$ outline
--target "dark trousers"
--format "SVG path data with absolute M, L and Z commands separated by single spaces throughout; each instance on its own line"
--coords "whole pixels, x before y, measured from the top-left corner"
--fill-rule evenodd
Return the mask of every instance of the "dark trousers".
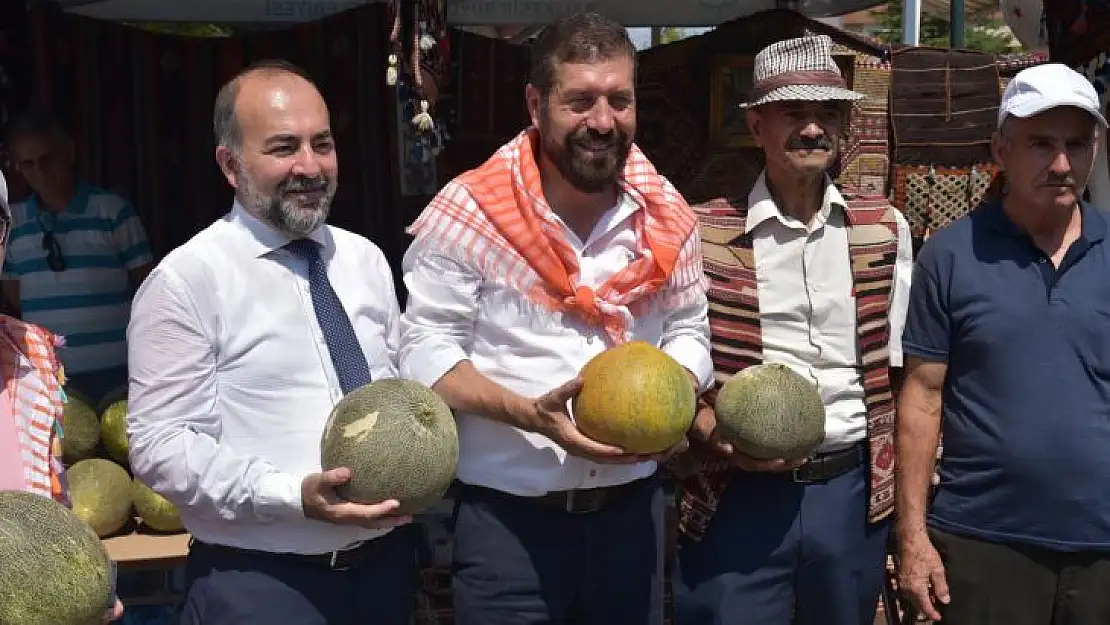
M 949 605 L 939 607 L 945 625 L 1110 625 L 1110 553 L 1100 552 L 1061 553 L 1028 547 L 993 543 L 930 530 L 932 541 L 944 561 L 951 600 Z
M 187 596 L 181 613 L 181 625 L 410 625 L 417 586 L 417 561 L 415 533 L 411 528 L 403 527 L 375 540 L 375 551 L 359 566 L 346 570 L 333 570 L 325 565 L 299 562 L 287 557 L 265 554 L 249 554 L 217 546 L 194 544 L 189 553 L 186 568 Z
M 596 512 L 574 514 L 478 487 L 461 486 L 456 502 L 453 556 L 453 596 L 457 625 L 661 625 L 663 618 L 663 533 L 664 495 L 658 481 L 653 477 Z
M 873 625 L 884 578 L 889 521 L 871 525 L 867 519 L 868 488 L 866 467 L 860 467 L 825 482 L 795 483 L 790 474 L 737 474 L 724 491 L 718 509 L 701 541 L 695 543 L 684 537 L 679 540 L 674 584 L 676 625 Z

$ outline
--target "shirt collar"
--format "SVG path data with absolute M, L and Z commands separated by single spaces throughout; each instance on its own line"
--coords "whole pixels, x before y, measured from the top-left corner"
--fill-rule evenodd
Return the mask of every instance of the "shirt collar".
M 786 225 L 804 227 L 808 228 L 808 224 L 803 224 L 792 218 L 784 216 L 770 194 L 766 179 L 766 169 L 758 178 L 748 197 L 748 213 L 745 222 L 745 229 L 748 233 L 765 220 L 774 218 Z M 826 223 L 834 205 L 843 208 L 847 207 L 843 197 L 830 178 L 826 174 L 824 195 L 821 208 L 817 215 L 818 223 L 822 224 Z
M 982 210 L 985 223 L 993 230 L 1005 236 L 1020 237 L 1028 236 L 1016 225 L 1005 212 L 1002 199 L 995 199 L 983 205 Z M 1091 244 L 1103 241 L 1106 237 L 1108 228 L 1104 211 L 1086 202 L 1080 202 L 1080 209 L 1082 217 L 1082 226 L 1081 237 Z
M 230 223 L 239 228 L 245 235 L 245 250 L 255 257 L 261 257 L 283 247 L 293 240 L 288 234 L 281 232 L 249 213 L 238 200 L 235 200 L 228 219 Z M 326 249 L 332 246 L 332 237 L 329 229 L 322 225 L 305 237 L 314 241 Z
M 74 195 L 67 204 L 63 212 L 75 215 L 81 214 L 85 212 L 91 195 L 92 188 L 84 183 L 78 181 Z M 37 217 L 40 210 L 40 201 L 39 197 L 36 193 L 32 193 L 26 203 L 27 210 L 29 218 L 33 219 Z

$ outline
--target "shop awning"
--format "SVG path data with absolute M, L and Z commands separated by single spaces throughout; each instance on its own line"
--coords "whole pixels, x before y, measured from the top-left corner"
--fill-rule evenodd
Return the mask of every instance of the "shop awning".
M 630 27 L 661 26 L 712 26 L 761 11 L 777 8 L 776 0 L 447 0 L 447 19 L 452 24 L 489 26 L 544 23 L 565 14 L 582 11 L 596 11 L 607 15 Z M 299 23 L 323 18 L 338 12 L 377 0 L 38 0 L 58 5 L 62 10 L 90 17 L 117 21 L 255 23 Z M 803 14 L 815 18 L 837 16 L 883 4 L 883 0 L 800 0 L 798 7 Z

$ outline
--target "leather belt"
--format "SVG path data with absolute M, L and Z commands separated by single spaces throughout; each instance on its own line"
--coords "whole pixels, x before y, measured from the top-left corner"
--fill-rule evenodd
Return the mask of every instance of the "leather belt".
M 844 474 L 863 464 L 866 454 L 866 443 L 860 443 L 846 449 L 817 455 L 811 458 L 803 465 L 792 471 L 792 480 L 797 483 L 808 483 L 826 481 Z
M 654 478 L 648 477 L 620 485 L 583 489 L 550 492 L 540 496 L 520 496 L 485 487 L 473 485 L 461 485 L 466 489 L 471 489 L 503 499 L 523 502 L 571 514 L 587 514 L 600 511 L 636 490 L 649 484 Z
M 388 538 L 388 534 L 377 539 L 367 540 L 349 548 L 318 554 L 279 553 L 241 548 L 204 542 L 194 539 L 190 539 L 190 550 L 195 549 L 235 554 L 241 556 L 274 559 L 293 564 L 325 568 L 336 571 L 344 571 L 357 568 L 371 559 L 380 549 L 380 540 Z

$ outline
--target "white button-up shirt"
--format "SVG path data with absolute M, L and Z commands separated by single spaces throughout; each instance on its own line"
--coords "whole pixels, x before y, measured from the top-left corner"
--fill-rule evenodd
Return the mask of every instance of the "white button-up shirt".
M 410 296 L 401 323 L 401 342 L 398 355 L 401 376 L 432 385 L 459 362 L 468 359 L 486 377 L 525 397 L 537 397 L 575 377 L 588 360 L 608 347 L 602 329 L 586 324 L 574 313 L 552 313 L 529 303 L 521 294 L 484 277 L 474 266 L 416 239 L 403 260 L 404 280 Z M 655 463 L 620 466 L 598 464 L 569 454 L 549 439 L 475 414 L 457 414 L 461 450 L 457 475 L 462 482 L 524 496 L 535 496 L 554 491 L 615 485 L 646 477 L 656 470 Z M 654 309 L 634 321 L 633 338 L 659 346 L 697 377 L 706 389 L 712 376 L 706 301 L 704 297 L 696 304 L 669 310 Z M 576 251 L 582 283 L 595 288 L 634 259 L 638 248 L 631 218 L 639 206 L 625 198 L 605 214 L 584 242 L 554 214 L 550 217 Z M 695 228 L 687 245 L 696 245 L 698 234 Z
M 748 197 L 747 231 L 752 232 L 758 285 L 764 361 L 785 364 L 815 382 L 826 404 L 826 436 L 821 452 L 844 449 L 865 438 L 867 425 L 856 329 L 856 309 L 843 198 L 832 182 L 827 182 L 822 207 L 809 225 L 782 214 L 769 193 L 764 174 L 760 176 Z M 898 213 L 898 244 L 889 317 L 890 331 L 889 347 L 891 366 L 902 366 L 901 336 L 905 323 L 912 270 L 912 245 L 908 224 Z
M 130 462 L 137 476 L 179 506 L 186 528 L 200 541 L 273 552 L 326 553 L 385 533 L 307 519 L 303 516 L 300 487 L 304 476 L 320 471 L 320 441 L 326 418 L 343 395 L 310 299 L 307 263 L 282 248 L 290 239 L 251 216 L 237 202 L 230 213 L 169 254 L 153 271 L 137 293 L 128 333 L 130 380 L 129 407 Z M 329 279 L 351 320 L 374 379 L 396 377 L 395 360 L 399 311 L 391 272 L 382 251 L 364 237 L 325 225 L 309 237 L 319 243 Z

